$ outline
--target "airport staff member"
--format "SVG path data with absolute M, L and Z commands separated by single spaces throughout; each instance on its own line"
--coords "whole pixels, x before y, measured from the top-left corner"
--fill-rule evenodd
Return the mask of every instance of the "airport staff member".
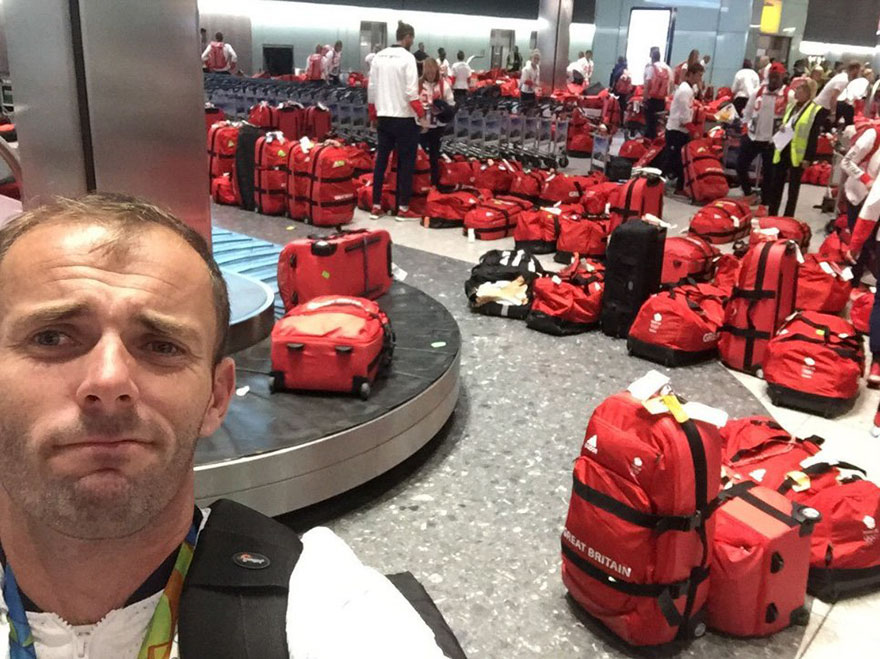
M 350 549 L 327 529 L 313 529 L 299 541 L 293 532 L 257 512 L 227 501 L 203 510 L 195 506 L 193 465 L 196 442 L 219 430 L 235 388 L 235 364 L 224 351 L 230 306 L 223 276 L 200 235 L 164 211 L 135 199 L 109 195 L 92 195 L 75 201 L 61 200 L 21 214 L 0 230 L 0 529 L 3 575 L 0 620 L 2 655 L 16 659 L 26 657 L 193 659 L 224 656 L 216 646 L 248 647 L 248 655 L 268 659 L 311 656 L 442 657 L 431 632 L 385 578 L 357 563 Z M 253 604 L 267 599 L 238 585 L 274 583 L 280 576 L 282 603 L 271 617 L 254 620 Z M 208 585 L 215 577 L 231 594 L 219 593 Z M 261 564 L 274 570 L 248 570 Z
M 205 49 L 202 54 L 201 58 L 204 65 L 210 72 L 221 73 L 230 73 L 235 70 L 237 62 L 237 55 L 231 45 L 224 42 L 224 37 L 222 32 L 215 32 L 215 39 Z
M 751 195 L 752 189 L 749 173 L 752 164 L 756 157 L 761 156 L 762 162 L 761 202 L 764 206 L 769 204 L 772 182 L 774 147 L 772 141 L 773 136 L 781 125 L 788 103 L 788 93 L 782 82 L 786 72 L 782 63 L 776 62 L 771 67 L 767 82 L 751 95 L 743 113 L 743 122 L 748 126 L 748 134 L 742 140 L 737 162 L 737 173 L 745 196 Z
M 684 79 L 675 92 L 670 110 L 666 131 L 666 145 L 665 172 L 676 179 L 675 188 L 675 194 L 683 194 L 684 176 L 682 157 L 682 150 L 690 139 L 687 124 L 692 123 L 694 114 L 694 104 L 695 94 L 694 89 L 701 81 L 703 73 L 703 67 L 701 63 L 697 62 L 689 65 L 684 74 Z
M 373 200 L 370 218 L 376 220 L 384 214 L 381 207 L 381 194 L 389 158 L 392 151 L 396 150 L 398 167 L 396 199 L 397 221 L 416 220 L 422 217 L 408 208 L 412 193 L 412 183 L 421 128 L 418 122 L 426 113 L 420 100 L 418 75 L 415 57 L 409 52 L 414 38 L 414 27 L 400 21 L 397 30 L 397 43 L 377 53 L 373 61 L 368 86 L 368 104 L 370 119 L 377 123 L 378 140 L 373 183 Z

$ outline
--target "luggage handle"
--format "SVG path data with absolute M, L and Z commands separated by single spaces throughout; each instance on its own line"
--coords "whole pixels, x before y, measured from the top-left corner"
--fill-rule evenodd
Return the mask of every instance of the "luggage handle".
M 737 451 L 729 460 L 733 463 L 737 462 L 748 455 L 754 453 L 758 453 L 776 444 L 782 444 L 796 446 L 802 443 L 810 443 L 819 447 L 824 443 L 824 439 L 814 435 L 804 439 L 794 437 L 780 428 L 781 433 L 769 439 L 759 443 L 754 446 Z M 794 442 L 789 440 L 794 439 Z
M 335 345 L 335 351 L 339 354 L 351 354 L 353 351 L 353 346 L 345 345 Z
M 867 477 L 867 472 L 862 468 L 847 462 L 841 461 L 839 462 L 824 462 L 816 463 L 805 468 L 791 472 L 787 475 L 784 481 L 777 489 L 778 492 L 785 494 L 794 488 L 797 482 L 790 474 L 799 472 L 808 476 L 815 476 L 824 474 L 830 472 L 832 468 L 837 468 L 846 470 L 855 471 L 860 473 Z M 862 476 L 856 476 L 855 479 L 860 480 Z
M 296 351 L 301 351 L 305 348 L 305 344 L 303 343 L 287 343 L 286 346 L 289 350 Z

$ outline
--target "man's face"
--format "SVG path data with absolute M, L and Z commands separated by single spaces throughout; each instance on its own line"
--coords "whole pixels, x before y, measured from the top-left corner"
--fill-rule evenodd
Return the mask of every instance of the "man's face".
M 213 350 L 217 331 L 209 271 L 197 253 L 170 230 L 156 226 L 128 239 L 129 249 L 121 255 L 100 250 L 111 234 L 101 225 L 62 223 L 35 228 L 17 240 L 0 265 L 0 483 L 14 504 L 35 520 L 69 536 L 89 539 L 124 537 L 145 528 L 180 493 L 192 488 L 192 464 L 196 438 L 212 434 L 223 420 L 234 385 L 234 365 L 229 358 L 213 369 Z
M 848 77 L 850 81 L 854 80 L 856 78 L 860 75 L 861 71 L 861 69 L 855 68 L 853 69 L 849 69 L 847 72 Z
M 783 76 L 779 72 L 775 71 L 771 71 L 768 75 L 768 87 L 772 92 L 778 89 L 782 86 Z

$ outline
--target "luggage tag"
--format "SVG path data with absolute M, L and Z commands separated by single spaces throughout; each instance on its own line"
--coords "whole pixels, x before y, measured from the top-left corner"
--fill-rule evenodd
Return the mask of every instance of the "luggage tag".
M 475 243 L 476 239 L 476 235 L 474 229 L 469 227 L 467 235 L 467 239 L 469 243 Z
M 554 275 L 551 279 L 552 282 L 557 285 L 561 285 L 562 284 L 562 280 L 558 275 Z
M 659 392 L 670 384 L 670 378 L 653 369 L 629 385 L 627 391 L 635 398 L 644 402 Z
M 395 264 L 392 263 L 391 268 L 392 272 L 392 276 L 396 281 L 404 282 L 408 275 L 408 272 L 404 270 Z
M 799 245 L 793 241 L 788 241 L 794 244 L 796 252 L 796 257 L 799 264 L 802 265 L 805 263 L 805 260 Z
M 560 206 L 558 205 L 562 202 L 558 202 L 557 204 L 551 207 L 546 207 L 542 209 L 544 211 L 553 215 L 559 216 L 562 212 Z
M 669 230 L 674 228 L 674 226 L 651 214 L 646 214 L 642 219 L 647 222 L 656 226 Z
M 792 491 L 797 492 L 803 492 L 809 490 L 811 483 L 810 477 L 806 473 L 799 471 L 794 471 L 786 474 L 786 478 L 791 480 L 795 483 L 792 487 Z
M 300 144 L 303 151 L 306 155 L 312 149 L 313 145 L 310 139 L 306 135 L 300 139 Z
M 729 414 L 722 410 L 697 402 L 688 402 L 683 407 L 686 414 L 692 419 L 706 422 L 719 428 L 725 427 L 729 418 Z

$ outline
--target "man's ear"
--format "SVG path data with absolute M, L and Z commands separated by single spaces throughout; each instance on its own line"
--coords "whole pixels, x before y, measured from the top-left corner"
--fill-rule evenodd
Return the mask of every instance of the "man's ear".
M 235 387 L 235 363 L 232 358 L 226 357 L 214 368 L 212 388 L 212 396 L 208 407 L 205 412 L 199 431 L 199 437 L 208 437 L 218 430 L 227 413 Z

